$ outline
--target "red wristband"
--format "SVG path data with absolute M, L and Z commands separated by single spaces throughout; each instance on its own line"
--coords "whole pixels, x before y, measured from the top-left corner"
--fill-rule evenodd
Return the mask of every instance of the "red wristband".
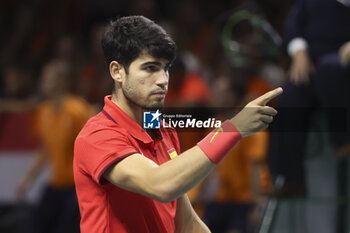
M 208 157 L 213 163 L 218 164 L 226 155 L 241 139 L 241 135 L 232 123 L 227 119 L 221 126 L 221 127 L 214 130 L 210 133 L 203 139 L 199 142 L 197 144 L 199 147 Z

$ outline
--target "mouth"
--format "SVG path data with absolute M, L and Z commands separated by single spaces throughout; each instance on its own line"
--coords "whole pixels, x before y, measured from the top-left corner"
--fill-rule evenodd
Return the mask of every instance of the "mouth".
M 156 92 L 152 92 L 151 95 L 153 95 L 159 98 L 164 98 L 165 97 L 167 92 L 165 91 L 154 91 Z

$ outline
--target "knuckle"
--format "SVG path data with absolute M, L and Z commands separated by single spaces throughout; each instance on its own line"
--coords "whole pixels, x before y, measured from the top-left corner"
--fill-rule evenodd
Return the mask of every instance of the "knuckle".
M 255 112 L 260 114 L 264 113 L 264 111 L 263 107 L 255 107 Z

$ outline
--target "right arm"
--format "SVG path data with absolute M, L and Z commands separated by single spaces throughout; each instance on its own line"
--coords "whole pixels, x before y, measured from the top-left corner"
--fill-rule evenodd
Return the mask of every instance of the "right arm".
M 103 175 L 110 182 L 121 188 L 141 194 L 161 202 L 166 203 L 178 198 L 191 189 L 207 176 L 213 169 L 215 165 L 208 157 L 198 146 L 194 147 L 186 151 L 179 156 L 159 166 L 151 160 L 137 153 L 129 156 L 110 167 Z M 276 110 L 265 105 L 271 99 L 282 93 L 280 88 L 269 92 L 262 96 L 251 102 L 240 112 L 230 120 L 235 126 L 241 135 L 244 137 L 259 131 L 268 127 L 268 125 L 272 120 L 273 116 L 277 114 Z
M 292 59 L 292 62 L 289 71 L 290 78 L 292 83 L 296 85 L 304 84 L 308 84 L 309 80 L 310 74 L 314 72 L 314 66 L 310 58 L 308 51 L 308 46 L 307 41 L 305 35 L 305 26 L 307 22 L 308 7 L 306 5 L 306 0 L 298 0 L 292 9 L 290 14 L 287 19 L 285 25 L 285 32 L 284 32 L 288 48 L 288 52 Z
M 136 154 L 129 156 L 113 166 L 105 172 L 104 177 L 112 183 L 121 188 L 144 195 L 161 202 L 167 203 L 181 196 L 200 182 L 203 178 L 207 176 L 215 166 L 198 146 L 195 146 L 174 159 L 167 162 L 159 166 L 151 160 L 139 154 Z

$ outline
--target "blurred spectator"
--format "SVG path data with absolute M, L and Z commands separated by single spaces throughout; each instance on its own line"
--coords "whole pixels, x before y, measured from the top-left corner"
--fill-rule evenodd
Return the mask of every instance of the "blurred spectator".
M 80 73 L 85 61 L 85 57 L 83 52 L 83 45 L 79 43 L 79 36 L 72 34 L 67 34 L 59 37 L 55 40 L 54 44 L 49 56 L 51 59 L 64 61 L 69 67 L 71 74 L 72 79 L 70 83 L 71 83 L 71 92 L 80 95 L 84 98 L 87 99 L 86 97 L 81 91 L 85 84 L 85 80 L 80 80 L 79 77 Z M 89 44 L 89 48 L 91 47 Z
M 78 83 L 78 93 L 90 102 L 99 106 L 102 107 L 103 103 L 103 97 L 110 93 L 113 86 L 113 82 L 111 78 L 109 78 L 109 73 L 107 68 L 107 64 L 103 55 L 101 45 L 101 40 L 102 34 L 104 30 L 104 25 L 99 24 L 92 26 L 90 33 L 90 44 L 88 53 L 87 58 L 82 66 L 79 76 Z
M 32 123 L 34 116 L 34 109 L 38 102 L 38 98 L 34 97 L 33 76 L 33 71 L 30 65 L 23 62 L 19 62 L 9 64 L 4 67 L 2 74 L 2 82 L 0 94 L 0 149 L 5 150 L 27 150 L 35 148 L 37 141 L 32 132 Z
M 52 53 L 53 54 L 49 56 L 53 59 L 56 59 L 64 61 L 74 68 L 76 68 L 73 66 L 78 66 L 82 59 L 82 55 L 80 50 L 82 49 L 79 44 L 78 37 L 72 34 L 67 34 L 57 38 L 54 44 Z
M 210 13 L 206 11 L 206 8 L 210 6 L 211 1 L 202 2 L 195 0 L 185 1 L 187 0 L 182 0 L 178 1 L 173 1 L 167 5 L 167 9 L 169 12 L 169 17 L 174 27 L 173 33 L 171 33 L 177 44 L 179 54 L 182 58 L 188 71 L 198 74 L 207 81 L 210 79 L 211 65 L 208 59 L 215 54 L 209 52 L 208 49 L 210 43 L 214 36 L 212 22 L 215 17 L 210 14 L 215 14 L 217 7 L 220 9 L 221 1 L 216 1 L 215 5 L 217 6 L 210 9 Z M 173 10 L 175 7 L 176 11 Z
M 0 98 L 5 99 L 13 99 L 22 100 L 29 97 L 33 93 L 33 89 L 32 82 L 33 84 L 32 70 L 30 66 L 24 62 L 15 62 L 17 63 L 12 63 L 5 66 L 3 70 L 3 76 L 2 85 L 3 83 L 2 89 L 0 93 Z
M 254 232 L 252 228 L 256 227 L 260 224 L 259 219 L 251 219 L 255 205 L 259 205 L 263 197 L 262 195 L 267 193 L 269 189 L 269 174 L 265 159 L 268 141 L 268 136 L 267 132 L 260 132 L 254 136 L 250 136 L 245 139 L 235 148 L 231 151 L 225 159 L 225 163 L 219 165 L 214 172 L 218 179 L 212 200 L 207 202 L 205 207 L 204 220 L 213 233 L 219 232 L 228 233 L 239 233 Z
M 208 85 L 204 79 L 200 76 L 194 73 L 191 73 L 187 71 L 184 63 L 181 58 L 177 58 L 174 62 L 170 70 L 170 80 L 168 93 L 166 97 L 166 104 L 172 106 L 176 105 L 180 107 L 189 107 L 198 105 L 202 105 L 208 103 L 210 99 L 210 94 Z
M 0 64 L 3 65 L 7 63 L 15 58 L 18 52 L 23 45 L 27 36 L 30 32 L 31 27 L 34 20 L 34 10 L 32 4 L 25 0 L 14 3 L 15 2 L 10 1 L 2 1 L 0 11 L 0 20 L 1 26 L 0 33 L 1 37 L 0 58 Z
M 219 38 L 222 44 L 221 50 L 227 57 L 233 66 L 241 69 L 240 73 L 244 72 L 246 77 L 255 80 L 251 85 L 259 86 L 260 80 L 268 84 L 271 88 L 280 86 L 284 82 L 285 76 L 284 72 L 281 67 L 280 60 L 282 54 L 280 48 L 282 41 L 280 37 L 265 18 L 260 5 L 254 1 L 244 1 L 244 3 L 239 5 L 238 7 L 223 14 L 218 18 L 216 23 L 218 30 Z M 216 56 L 211 63 L 216 63 L 219 65 L 215 70 L 220 70 L 220 63 Z
M 33 75 L 33 69 L 29 63 L 28 65 L 28 61 L 18 61 L 13 63 L 7 64 L 4 68 L 2 74 L 2 87 L 0 91 L 0 111 L 8 112 L 17 111 L 24 112 L 22 111 L 33 109 L 37 103 L 37 99 L 34 95 L 35 91 Z
M 43 67 L 41 77 L 41 91 L 47 97 L 47 101 L 43 102 L 37 109 L 36 129 L 41 145 L 33 162 L 18 185 L 17 192 L 20 197 L 23 196 L 44 166 L 47 160 L 51 166 L 51 173 L 49 182 L 44 191 L 38 207 L 34 211 L 30 225 L 26 232 L 40 233 L 55 232 L 79 232 L 79 210 L 75 192 L 73 174 L 73 149 L 75 138 L 86 121 L 92 113 L 90 107 L 83 99 L 69 94 L 69 91 L 71 79 L 69 66 L 65 63 L 59 60 L 48 63 Z
M 213 233 L 241 233 L 252 232 L 253 224 L 259 224 L 256 222 L 252 222 L 251 218 L 254 205 L 260 200 L 262 194 L 267 193 L 269 186 L 269 174 L 265 159 L 268 141 L 268 134 L 266 131 L 255 134 L 243 139 L 237 146 L 230 151 L 224 162 L 216 167 L 213 174 L 205 181 L 200 189 L 200 194 L 205 200 L 205 204 L 204 220 Z M 245 73 L 239 75 L 240 69 L 223 69 L 219 72 L 222 73 L 213 82 L 211 86 L 213 91 L 213 106 L 228 107 L 232 108 L 232 112 L 238 111 L 237 106 L 243 106 L 252 96 L 263 94 L 269 85 L 261 81 L 257 85 L 255 79 L 245 78 Z M 215 117 L 225 119 L 228 117 L 223 115 Z
M 46 58 L 56 38 L 61 35 L 72 32 L 77 33 L 83 29 L 82 24 L 82 12 L 79 0 L 56 0 L 48 2 L 43 0 L 29 1 L 24 0 L 14 3 L 10 1 L 5 1 L 1 8 L 2 12 L 3 20 L 12 26 L 7 28 L 6 23 L 4 28 L 9 30 L 0 30 L 1 35 L 6 38 L 1 47 L 0 58 L 0 63 L 4 64 L 19 57 L 28 59 L 37 66 Z M 13 12 L 12 14 L 7 12 Z
M 344 109 L 349 109 L 350 65 L 350 29 L 349 25 L 350 19 L 350 8 L 348 1 L 326 0 L 298 0 L 295 5 L 286 23 L 285 34 L 289 53 L 292 58 L 290 69 L 290 81 L 283 86 L 284 92 L 278 101 L 278 107 L 284 107 L 286 111 L 281 111 L 272 125 L 280 132 L 273 133 L 271 143 L 269 155 L 269 163 L 271 171 L 274 176 L 283 175 L 285 179 L 285 185 L 274 194 L 283 196 L 294 195 L 305 195 L 306 191 L 305 184 L 305 174 L 303 166 L 305 154 L 306 134 L 310 126 L 310 118 L 316 106 L 327 108 L 334 107 Z M 338 155 L 350 154 L 350 134 L 346 133 L 330 133 L 331 144 L 336 148 Z M 344 130 L 349 123 L 349 115 L 347 120 L 342 121 Z M 333 131 L 332 126 L 337 122 L 329 122 L 329 131 Z M 335 116 L 339 122 L 343 115 Z M 291 127 L 293 126 L 293 133 Z

